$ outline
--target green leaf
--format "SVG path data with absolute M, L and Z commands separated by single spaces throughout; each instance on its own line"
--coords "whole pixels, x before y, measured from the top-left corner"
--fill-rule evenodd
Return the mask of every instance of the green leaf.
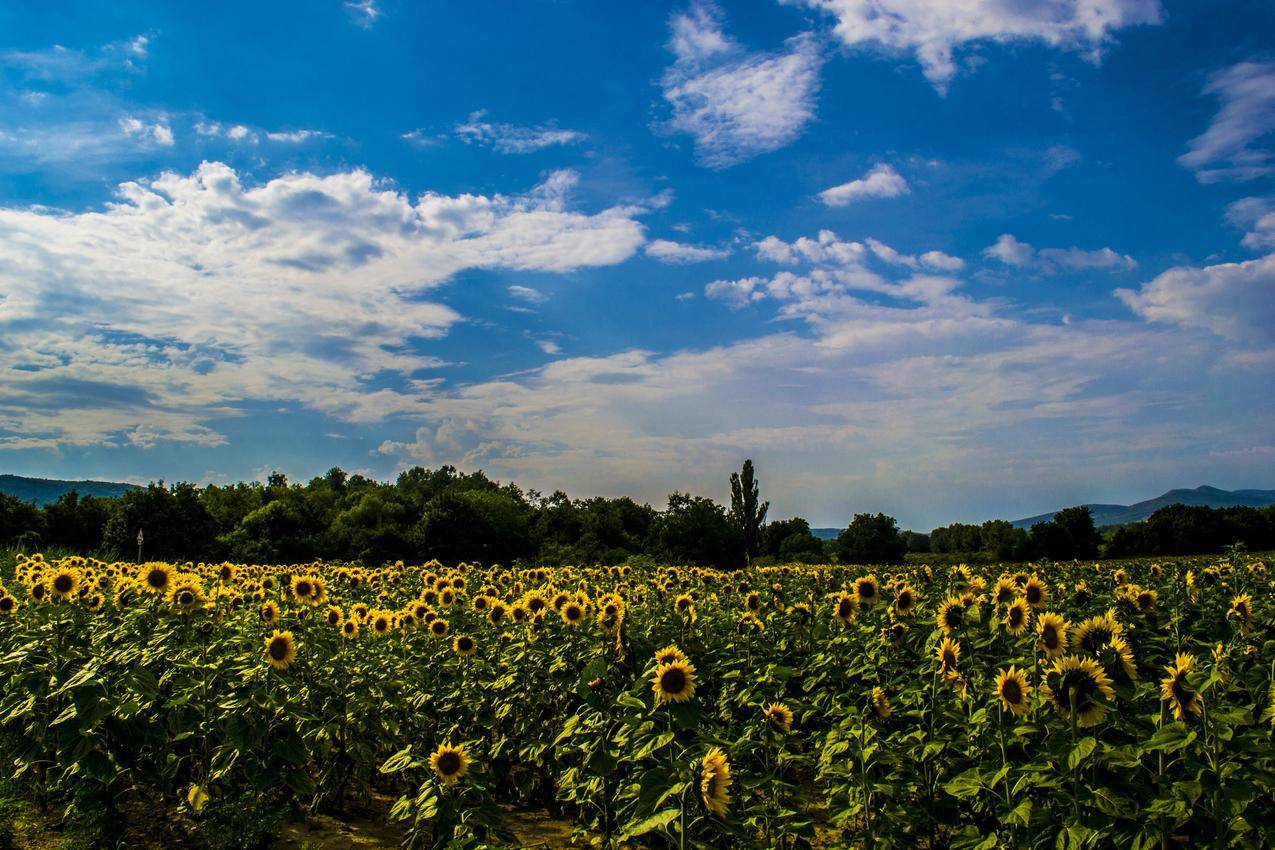
M 953 796 L 963 799 L 975 796 L 983 789 L 983 785 L 978 768 L 971 768 L 957 776 L 944 785 L 944 790 Z
M 1090 756 L 1097 746 L 1097 742 L 1095 738 L 1091 737 L 1087 737 L 1078 742 L 1068 755 L 1068 764 L 1069 770 L 1074 770 Z
M 680 811 L 677 807 L 663 810 L 640 821 L 630 824 L 624 831 L 621 837 L 621 842 L 635 837 L 646 834 L 655 830 L 665 828 L 679 816 Z
M 382 764 L 378 770 L 382 773 L 392 773 L 400 771 L 406 768 L 412 764 L 412 747 L 409 745 L 393 755 Z

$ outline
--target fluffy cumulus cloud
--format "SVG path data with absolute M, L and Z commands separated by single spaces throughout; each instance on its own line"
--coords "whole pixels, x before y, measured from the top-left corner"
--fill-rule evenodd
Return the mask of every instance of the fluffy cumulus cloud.
M 586 213 L 572 210 L 566 197 L 574 176 L 559 172 L 523 196 L 424 194 L 413 200 L 360 170 L 323 175 L 296 171 L 252 187 L 227 165 L 208 161 L 193 172 L 122 184 L 116 201 L 95 212 L 65 213 L 43 208 L 0 210 L 0 316 L 3 399 L 0 403 L 0 447 L 189 440 L 215 444 L 222 438 L 208 422 L 254 400 L 291 401 L 350 421 L 379 418 L 408 403 L 408 395 L 377 388 L 370 377 L 396 375 L 409 387 L 424 391 L 422 372 L 438 364 L 415 343 L 444 334 L 461 316 L 427 294 L 460 270 L 479 268 L 558 272 L 625 261 L 645 240 L 631 206 Z
M 882 163 L 875 166 L 862 177 L 830 188 L 820 193 L 818 197 L 825 205 L 837 207 L 845 206 L 859 200 L 873 198 L 893 198 L 907 193 L 911 190 L 905 179 L 889 164 Z
M 692 136 L 697 159 L 702 165 L 717 169 L 729 167 L 761 154 L 780 149 L 798 138 L 814 116 L 822 61 L 816 41 L 807 34 L 788 39 L 783 50 L 774 53 L 748 52 L 724 33 L 720 9 L 704 0 L 672 18 L 669 48 L 677 58 L 662 78 L 663 95 L 672 108 L 672 117 L 660 127 L 666 132 Z
M 874 46 L 893 52 L 913 54 L 936 89 L 944 92 L 958 71 L 957 50 L 977 41 L 1038 40 L 1056 48 L 1081 51 L 1094 61 L 1117 30 L 1133 25 L 1160 23 L 1161 11 L 1158 0 L 1052 0 L 1043 3 L 1032 0 L 967 0 L 957 3 L 946 0 L 787 0 L 794 4 L 820 9 L 836 18 L 835 33 L 847 47 Z
M 454 130 L 456 137 L 468 143 L 487 146 L 501 153 L 514 154 L 525 154 L 560 145 L 572 145 L 583 141 L 586 137 L 583 132 L 559 128 L 551 124 L 528 126 L 519 126 L 506 123 L 489 122 L 485 109 L 470 113 L 466 121 L 457 124 Z
M 1182 165 L 1193 170 L 1201 183 L 1251 180 L 1275 171 L 1275 153 L 1261 143 L 1275 132 L 1275 62 L 1243 62 L 1218 71 L 1211 76 L 1203 92 L 1218 98 L 1220 106 L 1206 131 L 1190 142 L 1188 151 L 1178 159 Z
M 1239 263 L 1228 263 L 1202 267 L 1177 267 L 1160 274 L 1137 290 L 1121 289 L 1116 293 L 1133 311 L 1151 321 L 1204 329 L 1240 344 L 1265 348 L 1275 347 L 1275 253 L 1261 258 Z
M 1042 274 L 1094 271 L 1131 271 L 1137 268 L 1137 263 L 1131 256 L 1118 253 L 1109 247 L 1093 250 L 1087 250 L 1076 247 L 1038 249 L 1030 244 L 1019 240 L 1011 234 L 1002 234 L 994 244 L 984 249 L 984 256 L 1001 264 L 1015 269 Z
M 581 492 L 627 493 L 658 502 L 672 485 L 719 495 L 722 472 L 750 455 L 762 470 L 768 497 L 794 511 L 841 517 L 869 505 L 892 512 L 914 528 L 951 518 L 951 500 L 978 499 L 982 486 L 1023 499 L 1052 499 L 1032 482 L 1049 480 L 1049 486 L 1089 486 L 1093 467 L 1119 469 L 1131 478 L 1150 477 L 1170 456 L 1177 461 L 1205 445 L 1197 470 L 1242 467 L 1245 447 L 1275 445 L 1275 428 L 1223 422 L 1209 412 L 1212 381 L 1225 374 L 1229 388 L 1264 410 L 1270 408 L 1249 369 L 1226 360 L 1226 347 L 1207 333 L 1138 320 L 1046 323 L 968 294 L 961 277 L 915 269 L 895 259 L 883 243 L 845 241 L 828 231 L 790 240 L 771 236 L 754 246 L 760 259 L 784 266 L 775 272 L 710 283 L 704 293 L 729 308 L 745 304 L 773 312 L 778 328 L 732 344 L 660 354 L 635 348 L 602 356 L 561 358 L 518 376 L 484 381 L 432 395 L 415 413 L 423 419 L 412 439 L 384 441 L 379 451 L 403 463 L 460 463 L 544 488 L 567 482 Z M 966 501 L 970 520 L 989 509 Z M 1202 362 L 1217 370 L 1206 378 Z

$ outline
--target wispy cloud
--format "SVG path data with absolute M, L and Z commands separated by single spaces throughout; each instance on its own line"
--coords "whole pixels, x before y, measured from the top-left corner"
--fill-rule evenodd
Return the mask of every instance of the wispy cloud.
M 966 0 L 957 4 L 946 0 L 785 0 L 790 3 L 822 10 L 836 18 L 835 34 L 847 47 L 874 46 L 889 52 L 914 54 L 926 77 L 939 92 L 945 92 L 958 71 L 956 50 L 980 42 L 1039 41 L 1059 49 L 1080 50 L 1095 63 L 1116 31 L 1132 25 L 1159 23 L 1163 17 L 1158 0 L 1065 0 L 1049 3 L 1005 2 L 1001 0 Z
M 488 121 L 486 109 L 472 112 L 465 121 L 455 125 L 454 132 L 456 137 L 467 143 L 489 147 L 501 153 L 512 154 L 529 154 L 553 146 L 578 144 L 587 138 L 583 132 L 559 128 L 552 124 L 524 126 Z M 406 134 L 404 138 L 411 138 L 413 134 Z
M 1205 132 L 1191 140 L 1188 152 L 1179 157 L 1179 163 L 1194 171 L 1200 183 L 1252 180 L 1275 171 L 1275 153 L 1256 144 L 1275 131 L 1275 63 L 1243 62 L 1213 73 L 1203 91 L 1218 98 L 1222 104 Z
M 343 5 L 353 22 L 358 26 L 369 30 L 384 13 L 378 6 L 377 0 L 348 0 Z
M 702 246 L 661 239 L 656 239 L 647 243 L 644 249 L 646 254 L 662 262 L 672 264 L 683 264 L 703 262 L 722 259 L 730 255 L 732 251 L 727 247 Z
M 728 37 L 723 30 L 721 10 L 706 0 L 701 0 L 672 18 L 669 48 L 677 58 L 662 79 L 663 95 L 672 108 L 672 117 L 656 127 L 667 133 L 693 136 L 697 161 L 710 168 L 721 169 L 781 148 L 798 138 L 814 116 L 822 58 L 815 38 L 805 34 L 789 39 L 783 51 L 775 53 L 749 53 Z
M 1093 250 L 1087 250 L 1076 247 L 1039 249 L 1007 233 L 1001 235 L 994 244 L 984 249 L 984 256 L 1006 266 L 1021 270 L 1044 274 L 1098 270 L 1107 271 L 1130 271 L 1136 269 L 1138 264 L 1130 255 L 1118 253 L 1109 247 Z

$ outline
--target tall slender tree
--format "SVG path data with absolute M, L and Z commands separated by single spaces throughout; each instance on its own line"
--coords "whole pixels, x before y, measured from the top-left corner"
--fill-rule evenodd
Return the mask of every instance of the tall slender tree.
M 760 550 L 762 529 L 764 525 L 769 503 L 759 501 L 759 485 L 755 478 L 753 463 L 750 459 L 746 459 L 740 473 L 732 473 L 730 481 L 731 485 L 731 519 L 738 529 L 743 540 L 747 561 L 750 565 Z

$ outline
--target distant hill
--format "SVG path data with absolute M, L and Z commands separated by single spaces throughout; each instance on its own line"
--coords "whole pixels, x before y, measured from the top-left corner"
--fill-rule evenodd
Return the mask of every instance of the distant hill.
M 1155 498 L 1128 505 L 1100 504 L 1088 504 L 1096 526 L 1121 525 L 1146 519 L 1158 509 L 1174 504 L 1199 505 L 1215 508 L 1242 506 L 1259 507 L 1275 504 L 1275 490 L 1258 490 L 1250 489 L 1229 491 L 1205 485 L 1192 489 L 1173 489 Z M 1029 528 L 1034 525 L 1051 519 L 1056 512 L 1015 520 L 1010 524 L 1020 528 Z
M 834 528 L 812 528 L 811 533 L 816 537 L 824 540 L 836 538 L 842 529 Z
M 75 490 L 82 496 L 92 496 L 106 498 L 118 497 L 138 487 L 134 484 L 96 481 L 89 480 L 71 481 L 26 477 L 4 474 L 0 476 L 0 492 L 40 505 L 56 501 L 62 494 Z

